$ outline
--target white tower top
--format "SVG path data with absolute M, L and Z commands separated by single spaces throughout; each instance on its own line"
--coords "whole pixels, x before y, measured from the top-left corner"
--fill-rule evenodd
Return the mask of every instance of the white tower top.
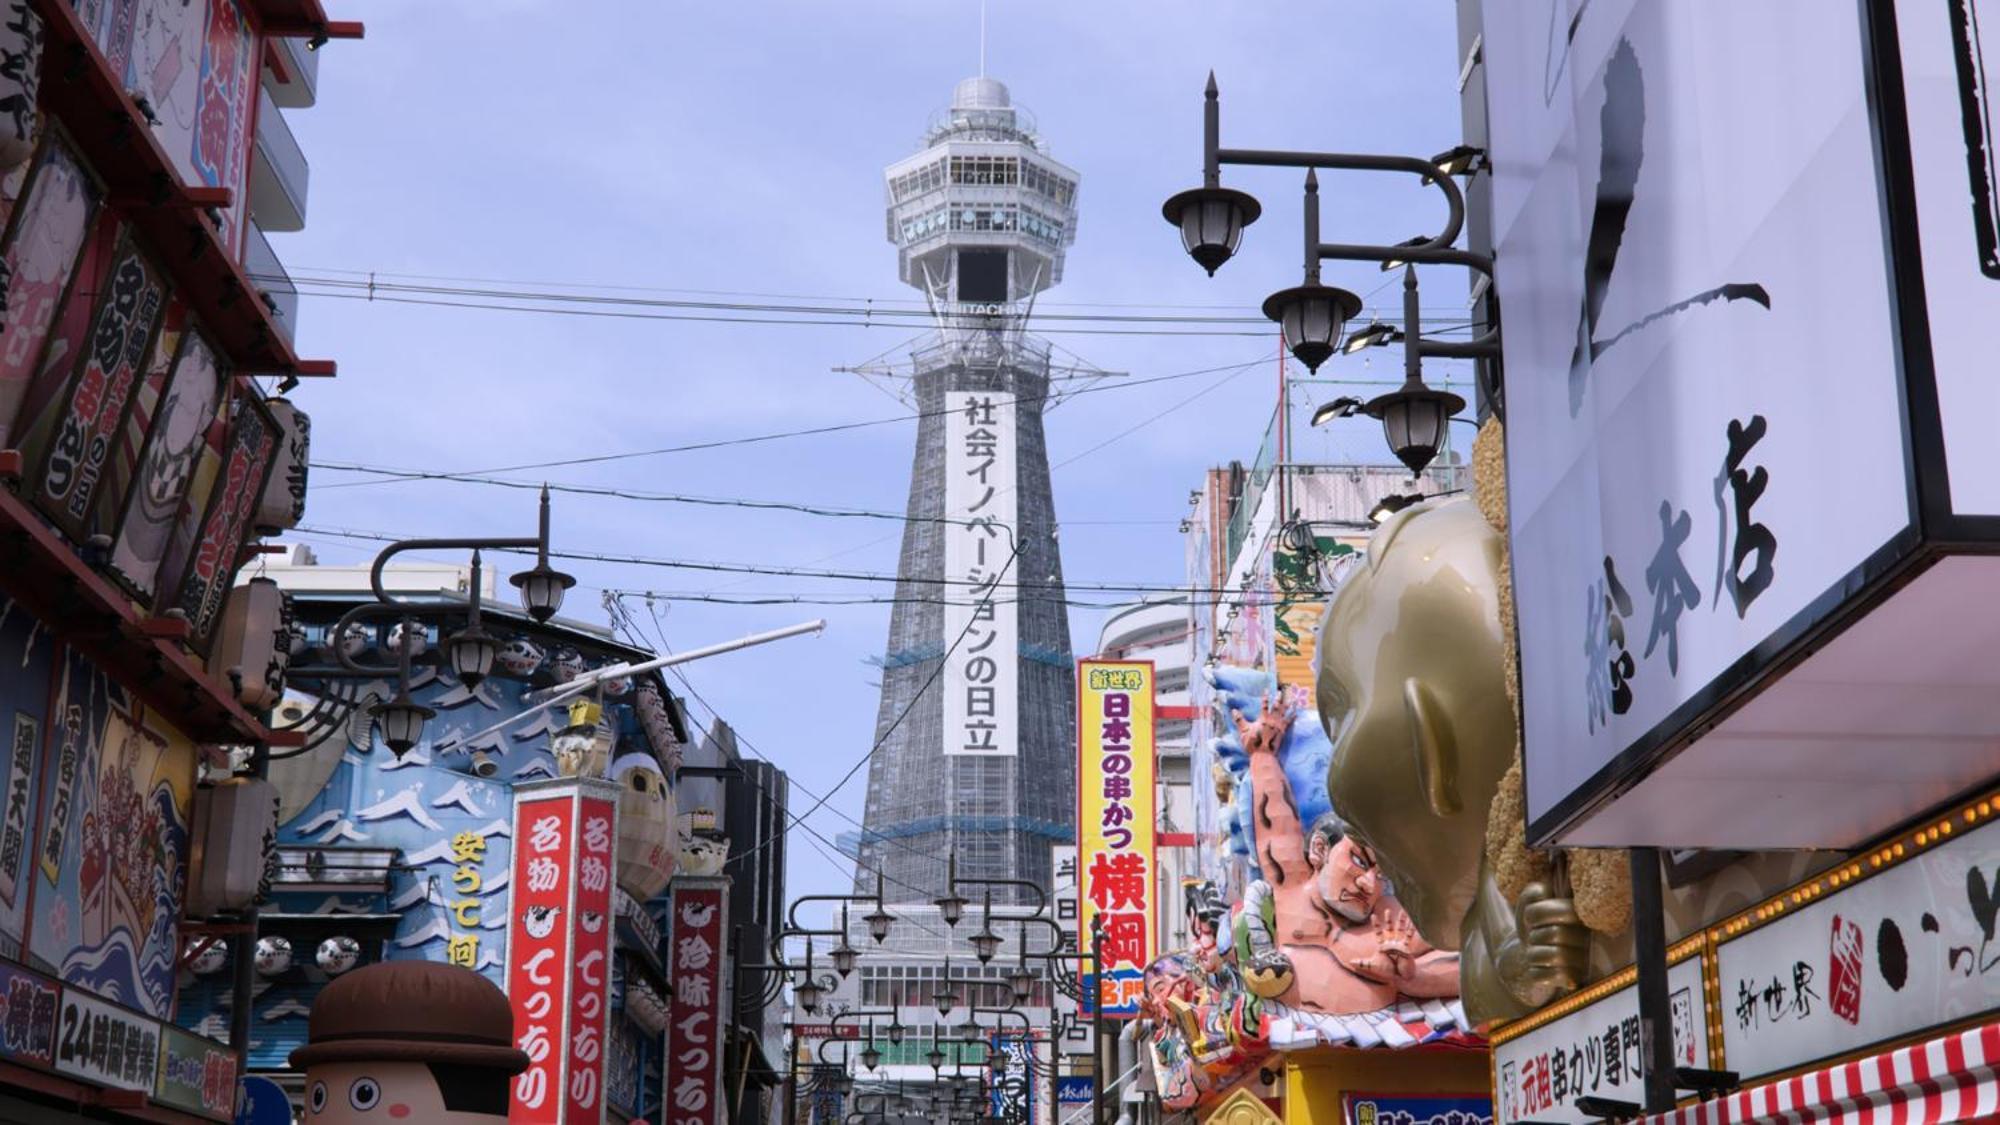
M 899 276 L 943 306 L 1007 304 L 1025 300 L 1060 281 L 1066 248 L 1074 240 L 1078 173 L 1047 155 L 1027 113 L 1013 105 L 1006 85 L 984 75 L 958 82 L 949 108 L 933 119 L 922 151 L 887 168 L 887 235 L 899 250 Z

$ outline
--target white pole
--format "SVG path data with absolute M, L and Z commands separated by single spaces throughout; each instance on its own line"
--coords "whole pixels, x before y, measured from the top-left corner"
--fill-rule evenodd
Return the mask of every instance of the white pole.
M 826 623 L 824 618 L 804 623 L 638 663 L 628 663 L 609 665 L 589 672 L 567 683 L 527 694 L 523 700 L 530 702 L 549 702 L 581 692 L 604 680 L 656 670 L 804 634 L 818 634 L 824 630 Z
M 434 743 L 433 750 L 440 751 L 475 741 L 512 726 L 558 703 L 587 691 L 605 679 L 642 673 L 756 646 L 804 634 L 822 633 L 826 624 L 824 618 L 804 623 L 638 663 L 621 663 L 594 670 L 566 683 L 526 694 L 522 699 L 532 705 L 512 716 L 484 729 L 447 742 Z

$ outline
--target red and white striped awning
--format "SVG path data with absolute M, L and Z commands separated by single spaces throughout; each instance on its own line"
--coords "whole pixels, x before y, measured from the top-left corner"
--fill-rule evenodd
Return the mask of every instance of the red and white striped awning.
M 2000 1022 L 1782 1080 L 1644 1119 L 1644 1125 L 1734 1125 L 1753 1122 L 1834 1123 L 1841 1125 L 1946 1125 L 1983 1120 L 2000 1115 Z

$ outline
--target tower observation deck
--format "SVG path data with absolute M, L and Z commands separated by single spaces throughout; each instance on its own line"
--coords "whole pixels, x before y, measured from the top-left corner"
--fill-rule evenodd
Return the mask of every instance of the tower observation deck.
M 922 150 L 886 169 L 888 240 L 896 246 L 899 276 L 925 296 L 935 328 L 911 344 L 900 391 L 920 415 L 888 643 L 881 657 L 881 694 L 862 830 L 841 840 L 858 863 L 856 890 L 872 893 L 878 869 L 891 901 L 921 904 L 943 893 L 946 855 L 956 854 L 960 875 L 1049 882 L 1051 846 L 1074 838 L 1074 673 L 1042 416 L 1070 376 L 1051 369 L 1050 346 L 1026 331 L 1034 299 L 1059 281 L 1077 222 L 1078 174 L 1049 155 L 1026 114 L 997 79 L 965 79 L 927 132 Z

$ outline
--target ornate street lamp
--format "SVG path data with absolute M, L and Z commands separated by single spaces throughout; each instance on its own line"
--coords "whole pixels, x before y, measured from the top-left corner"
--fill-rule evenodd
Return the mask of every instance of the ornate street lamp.
M 808 937 L 806 945 L 806 958 L 800 981 L 794 985 L 794 996 L 802 1010 L 810 1014 L 816 1012 L 824 991 L 815 979 L 813 971 L 813 955 L 811 939 Z
M 1367 412 L 1382 421 L 1386 440 L 1392 452 L 1416 476 L 1431 462 L 1442 445 L 1449 420 L 1466 407 L 1465 399 L 1453 393 L 1428 387 L 1420 378 L 1412 376 L 1397 390 L 1370 400 Z
M 481 607 L 483 576 L 481 553 L 475 549 L 472 555 L 469 592 L 468 619 L 466 627 L 445 638 L 443 648 L 446 661 L 458 681 L 469 689 L 474 688 L 490 675 L 500 647 L 499 639 L 481 628 Z
M 1261 215 L 1261 204 L 1247 193 L 1220 187 L 1218 168 L 1205 168 L 1203 186 L 1176 194 L 1167 200 L 1162 209 L 1164 218 L 1180 230 L 1185 251 L 1211 275 L 1237 252 L 1244 229 Z M 1207 87 L 1210 109 L 1205 118 L 1206 138 L 1209 148 L 1218 144 L 1219 124 L 1215 79 L 1211 71 Z
M 944 962 L 938 990 L 933 993 L 933 1000 L 940 1017 L 948 1016 L 951 1010 L 956 1007 L 960 999 L 960 993 L 954 988 L 950 973 L 950 962 L 948 956 Z
M 536 617 L 544 621 L 573 579 L 546 568 L 549 524 L 549 496 L 545 488 L 540 499 L 539 536 L 502 538 L 422 538 L 394 541 L 377 554 L 370 569 L 370 586 L 375 600 L 354 606 L 326 630 L 326 648 L 333 661 L 323 666 L 292 665 L 290 676 L 298 682 L 321 682 L 328 687 L 317 704 L 296 720 L 277 728 L 290 731 L 315 728 L 342 721 L 341 708 L 359 707 L 362 694 L 352 686 L 395 674 L 399 680 L 396 697 L 373 705 L 369 711 L 386 745 L 399 756 L 421 741 L 426 722 L 436 713 L 416 703 L 409 695 L 410 667 L 424 633 L 418 621 L 439 621 L 440 644 L 433 660 L 445 666 L 467 688 L 475 687 L 491 673 L 500 648 L 499 640 L 485 631 L 481 623 L 483 575 L 482 549 L 537 550 L 544 574 L 515 575 L 516 584 L 548 604 L 548 613 Z M 412 602 L 391 595 L 385 584 L 385 571 L 394 557 L 413 550 L 471 550 L 473 554 L 464 628 L 446 635 L 446 622 L 459 611 L 449 602 Z M 399 660 L 393 667 L 359 660 L 366 647 L 371 621 L 401 619 L 390 643 Z
M 945 1055 L 939 1047 L 935 1046 L 925 1053 L 925 1058 L 935 1074 L 940 1071 L 945 1060 Z
M 549 492 L 544 486 L 540 499 L 540 530 L 536 567 L 511 576 L 510 583 L 518 589 L 524 609 L 536 622 L 547 622 L 559 610 L 567 590 L 575 584 L 575 578 L 548 566 Z
M 393 699 L 376 704 L 372 711 L 375 724 L 385 743 L 393 754 L 399 758 L 410 751 L 423 737 L 426 724 L 437 713 L 432 709 L 417 703 L 411 697 L 408 689 L 411 655 L 414 644 L 406 642 L 398 647 L 399 674 L 398 693 Z M 405 618 L 403 624 L 406 638 L 417 628 L 413 620 Z
M 969 901 L 957 893 L 956 888 L 957 881 L 956 870 L 955 851 L 948 854 L 948 875 L 945 893 L 934 901 L 940 912 L 940 916 L 948 927 L 955 927 L 962 918 L 965 907 Z
M 848 924 L 848 909 L 844 903 L 841 909 L 840 941 L 830 955 L 835 971 L 842 979 L 846 979 L 855 968 L 857 952 L 849 943 L 847 938 Z
M 1264 313 L 1282 326 L 1286 344 L 1298 360 L 1314 370 L 1338 350 L 1350 352 L 1392 341 L 1394 331 L 1375 324 L 1342 343 L 1344 323 L 1359 312 L 1360 303 L 1351 293 L 1318 283 L 1321 260 L 1368 261 L 1406 268 L 1405 316 L 1401 334 L 1406 352 L 1407 379 L 1402 387 L 1369 403 L 1366 412 L 1382 421 L 1392 450 L 1414 473 L 1427 466 L 1443 442 L 1445 420 L 1465 406 L 1463 398 L 1424 385 L 1420 366 L 1422 357 L 1462 358 L 1489 363 L 1499 358 L 1498 329 L 1490 328 L 1468 342 L 1450 342 L 1425 338 L 1420 331 L 1412 264 L 1462 265 L 1491 278 L 1491 258 L 1453 247 L 1465 221 L 1463 194 L 1451 176 L 1478 169 L 1483 153 L 1465 146 L 1429 159 L 1389 155 L 1225 149 L 1219 144 L 1219 96 L 1212 73 L 1205 91 L 1203 187 L 1170 198 L 1165 216 L 1182 231 L 1184 247 L 1210 273 L 1236 251 L 1243 228 L 1257 214 L 1219 185 L 1221 164 L 1307 168 L 1305 187 L 1305 284 L 1273 294 L 1264 304 Z M 1434 236 L 1413 238 L 1395 246 L 1320 243 L 1317 168 L 1410 173 L 1440 189 L 1450 209 L 1444 228 Z M 1487 388 L 1487 400 L 1497 415 L 1504 407 L 1497 382 Z M 1214 210 L 1215 221 L 1189 215 L 1197 201 Z
M 1465 408 L 1465 399 L 1451 392 L 1428 387 L 1421 377 L 1419 348 L 1405 345 L 1405 382 L 1399 389 L 1369 401 L 1364 411 L 1382 422 L 1387 442 L 1393 454 L 1416 475 L 1422 472 L 1442 445 L 1450 418 Z M 1418 290 L 1414 269 L 1406 266 L 1404 285 L 1405 322 L 1414 324 L 1417 316 Z
M 983 922 L 981 931 L 971 936 L 969 940 L 975 951 L 976 959 L 983 965 L 991 962 L 998 950 L 1003 939 L 992 930 L 991 889 L 985 891 Z
M 1313 372 L 1338 349 L 1346 322 L 1360 313 L 1363 304 L 1358 296 L 1346 290 L 1320 284 L 1318 184 L 1315 171 L 1308 170 L 1304 211 L 1307 250 L 1304 266 L 1304 280 L 1301 285 L 1272 294 L 1263 304 L 1262 310 L 1267 317 L 1280 325 L 1284 340 L 1294 356 Z
M 875 909 L 862 917 L 868 926 L 871 938 L 879 944 L 885 941 L 890 932 L 894 917 L 878 902 Z

